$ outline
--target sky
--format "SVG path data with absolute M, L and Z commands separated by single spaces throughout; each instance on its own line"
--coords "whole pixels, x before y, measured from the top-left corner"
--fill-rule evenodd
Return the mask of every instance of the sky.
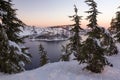
M 78 10 L 78 14 L 79 16 L 83 16 L 82 18 L 81 25 L 84 29 L 88 23 L 88 22 L 85 18 L 89 15 L 84 11 L 88 11 L 90 7 L 84 2 L 86 0 L 13 0 L 14 8 L 18 9 L 16 13 L 17 13 L 17 17 L 22 20 L 22 21 L 28 25 L 32 26 L 43 27 L 54 26 L 59 25 L 63 25 L 72 24 L 74 23 L 68 16 L 74 15 L 74 9 L 73 5 L 75 4 L 77 6 Z M 110 26 L 110 22 L 113 16 L 114 18 L 115 16 L 116 11 L 119 11 L 118 6 L 120 6 L 120 0 L 94 0 L 97 2 L 98 6 L 99 7 L 97 7 L 100 12 L 102 12 L 102 14 L 99 14 L 97 19 L 98 21 L 98 25 L 108 28 Z

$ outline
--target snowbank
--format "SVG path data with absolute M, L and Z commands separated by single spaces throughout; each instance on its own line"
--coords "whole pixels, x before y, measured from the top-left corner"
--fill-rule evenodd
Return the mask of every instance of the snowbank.
M 117 64 L 117 62 L 115 63 L 113 63 L 117 65 L 116 66 L 112 68 L 113 67 L 110 67 L 106 66 L 104 71 L 102 72 L 104 73 L 98 74 L 97 74 L 87 71 L 81 69 L 85 66 L 83 65 L 79 65 L 77 61 L 72 61 L 70 62 L 62 62 L 50 63 L 40 68 L 34 70 L 22 72 L 23 73 L 9 75 L 0 73 L 1 77 L 0 75 L 0 80 L 120 80 L 120 65 L 119 61 Z M 116 62 L 119 59 L 120 61 L 120 56 L 119 54 L 119 58 L 115 58 L 117 57 L 115 56 L 110 58 L 115 59 L 116 59 Z

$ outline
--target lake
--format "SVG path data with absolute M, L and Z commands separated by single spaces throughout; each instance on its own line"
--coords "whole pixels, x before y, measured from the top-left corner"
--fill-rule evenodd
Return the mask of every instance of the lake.
M 49 41 L 51 42 L 43 41 L 32 41 L 29 39 L 25 39 L 25 42 L 27 43 L 23 44 L 27 47 L 29 47 L 28 52 L 29 50 L 29 52 L 32 56 L 31 61 L 33 62 L 30 64 L 26 64 L 25 68 L 27 69 L 25 70 L 31 70 L 39 67 L 40 65 L 39 66 L 40 62 L 38 61 L 40 61 L 39 48 L 39 46 L 41 43 L 47 52 L 48 56 L 50 60 L 50 62 L 58 62 L 60 58 L 60 56 L 62 53 L 61 49 L 62 49 L 61 45 L 64 45 L 68 42 L 66 41 Z

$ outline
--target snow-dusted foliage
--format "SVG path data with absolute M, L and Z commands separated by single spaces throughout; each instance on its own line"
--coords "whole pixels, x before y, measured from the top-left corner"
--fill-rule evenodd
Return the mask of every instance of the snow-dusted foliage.
M 78 57 L 81 53 L 80 53 L 81 41 L 83 41 L 81 40 L 82 39 L 81 36 L 79 35 L 80 31 L 84 30 L 81 28 L 80 23 L 81 22 L 81 18 L 83 17 L 78 15 L 78 10 L 75 5 L 74 5 L 75 8 L 74 8 L 75 14 L 73 16 L 68 16 L 73 19 L 72 19 L 75 22 L 74 27 L 72 28 L 71 31 L 73 33 L 69 40 L 71 41 L 67 44 L 66 49 L 67 49 L 67 51 L 65 50 L 65 55 L 63 55 L 62 57 L 65 57 L 66 58 L 69 59 L 69 57 L 71 54 L 74 54 L 75 58 L 78 59 Z M 70 51 L 69 50 L 70 50 Z M 69 51 L 69 52 L 68 51 Z M 80 58 L 80 57 L 79 58 Z
M 14 73 L 22 71 L 24 71 L 25 62 L 30 62 L 30 60 L 29 56 L 26 56 L 28 55 L 23 53 L 21 47 L 20 49 L 19 45 L 12 41 L 8 40 L 7 34 L 5 32 L 4 28 L 0 28 L 0 40 L 1 38 L 0 47 L 0 56 L 1 54 L 0 59 L 0 71 L 7 73 Z
M 106 28 L 101 27 L 102 35 L 101 33 L 102 36 L 100 42 L 101 40 L 102 48 L 103 46 L 106 50 L 106 55 L 111 55 L 118 54 L 118 50 L 115 44 L 115 39 L 114 39 L 109 31 L 110 30 L 104 29 Z
M 23 25 L 25 24 L 16 17 L 16 12 L 15 14 L 16 9 L 13 9 L 12 6 L 11 0 L 0 0 L 0 23 L 1 21 L 0 26 L 0 70 L 1 72 L 10 73 L 15 73 L 20 72 L 26 70 L 24 69 L 25 63 L 30 63 L 31 61 L 29 56 L 27 52 L 26 54 L 26 50 L 27 48 L 20 47 L 20 44 L 23 43 L 23 38 L 19 36 L 19 32 L 21 31 L 20 28 L 21 26 L 25 26 Z
M 109 53 L 105 53 L 108 52 L 108 51 L 112 53 L 110 54 L 116 54 L 114 53 L 115 51 L 111 52 L 113 49 L 110 50 L 112 44 L 112 47 L 113 48 L 114 44 L 112 41 L 112 37 L 110 36 L 109 32 L 102 27 L 99 27 L 97 23 L 97 16 L 100 12 L 97 9 L 97 3 L 93 0 L 85 0 L 86 3 L 89 7 L 90 5 L 90 7 L 89 11 L 86 11 L 86 13 L 91 14 L 85 19 L 89 20 L 89 24 L 87 25 L 89 29 L 90 27 L 91 31 L 87 33 L 88 36 L 86 40 L 84 41 L 83 41 L 80 51 L 81 54 L 79 54 L 77 60 L 81 63 L 87 63 L 87 66 L 85 67 L 86 69 L 96 73 L 100 73 L 105 69 L 103 68 L 107 65 L 112 66 L 111 62 L 110 64 L 109 62 L 105 56 Z
M 61 49 L 62 53 L 62 54 L 60 58 L 60 61 L 69 61 L 71 59 L 70 56 L 71 55 L 73 54 L 71 54 L 70 45 L 69 44 L 65 46 L 62 45 L 62 51 Z

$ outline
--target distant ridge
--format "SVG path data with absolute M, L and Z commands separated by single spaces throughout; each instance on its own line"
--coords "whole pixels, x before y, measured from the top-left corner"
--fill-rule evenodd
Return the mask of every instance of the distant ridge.
M 50 28 L 56 28 L 67 27 L 71 27 L 75 25 L 73 24 L 70 24 L 66 25 L 61 25 L 51 26 L 47 26 Z

